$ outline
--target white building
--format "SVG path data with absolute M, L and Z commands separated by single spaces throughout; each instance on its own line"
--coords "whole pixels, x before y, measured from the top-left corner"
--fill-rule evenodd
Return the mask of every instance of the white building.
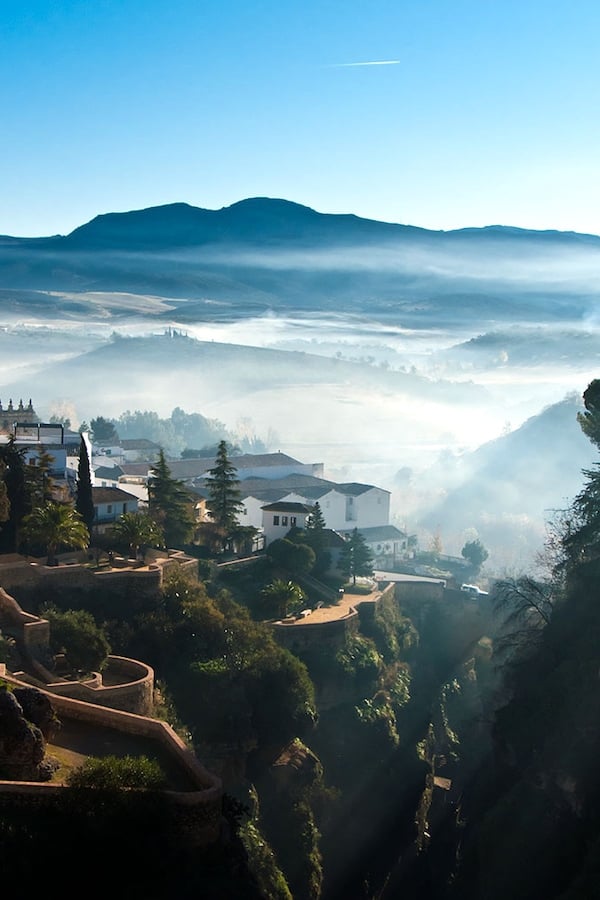
M 94 526 L 100 534 L 108 530 L 124 513 L 134 513 L 138 511 L 138 498 L 132 494 L 115 487 L 92 487 L 92 496 L 95 514 Z
M 266 546 L 276 539 L 285 538 L 290 529 L 296 527 L 301 529 L 305 528 L 306 520 L 313 510 L 312 506 L 303 503 L 289 502 L 276 502 L 262 507 L 263 519 L 263 528 Z

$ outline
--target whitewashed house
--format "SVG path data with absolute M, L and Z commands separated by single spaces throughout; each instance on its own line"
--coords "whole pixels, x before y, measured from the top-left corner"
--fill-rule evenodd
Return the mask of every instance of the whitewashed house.
M 357 528 L 373 556 L 373 566 L 384 570 L 386 566 L 392 567 L 399 561 L 406 558 L 408 546 L 408 535 L 392 525 L 365 528 Z M 354 529 L 342 531 L 343 537 L 349 537 Z
M 92 487 L 92 497 L 95 511 L 94 526 L 99 533 L 103 533 L 111 527 L 123 513 L 137 513 L 139 505 L 138 497 L 117 487 Z
M 263 515 L 262 526 L 266 546 L 276 539 L 285 538 L 290 529 L 296 527 L 304 530 L 306 524 L 306 520 L 313 510 L 312 506 L 303 503 L 284 501 L 264 505 L 262 509 Z

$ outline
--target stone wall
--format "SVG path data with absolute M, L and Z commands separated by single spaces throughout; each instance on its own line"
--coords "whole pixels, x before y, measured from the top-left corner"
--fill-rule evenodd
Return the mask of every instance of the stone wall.
M 349 635 L 356 633 L 359 627 L 359 618 L 356 611 L 352 610 L 346 616 L 326 622 L 320 622 L 296 624 L 292 622 L 276 622 L 271 625 L 276 640 L 283 646 L 293 652 L 301 651 L 313 646 L 326 647 L 334 653 L 345 645 Z
M 94 673 L 92 677 L 84 681 L 56 680 L 46 680 L 53 675 L 39 666 L 39 679 L 25 673 L 18 673 L 19 679 L 54 695 L 73 698 L 89 703 L 133 713 L 148 716 L 154 711 L 154 670 L 146 664 L 139 661 L 117 656 L 108 656 L 106 668 L 100 673 Z
M 219 839 L 222 819 L 222 783 L 218 777 L 208 771 L 168 724 L 158 720 L 117 710 L 100 707 L 74 699 L 49 695 L 50 700 L 59 718 L 68 719 L 118 730 L 156 741 L 182 769 L 193 786 L 191 791 L 165 791 L 164 795 L 173 806 L 174 816 L 179 839 L 187 846 L 201 846 L 215 842 Z M 35 807 L 45 803 L 57 803 L 69 788 L 61 785 L 43 783 L 0 781 L 0 796 L 18 792 L 24 802 Z M 20 685 L 19 680 L 6 674 L 6 667 L 0 663 L 0 676 L 11 684 Z

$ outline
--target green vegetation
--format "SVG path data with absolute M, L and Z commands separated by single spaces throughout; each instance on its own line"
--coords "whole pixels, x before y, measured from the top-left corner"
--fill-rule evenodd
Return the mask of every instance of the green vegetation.
M 129 554 L 130 558 L 136 559 L 139 549 L 143 546 L 162 546 L 164 542 L 162 529 L 147 513 L 137 512 L 138 513 L 129 512 L 121 515 L 111 528 L 111 534 L 117 547 L 125 549 Z
M 95 511 L 93 502 L 91 476 L 90 471 L 90 462 L 86 443 L 82 435 L 80 441 L 75 508 L 87 528 L 91 535 L 95 518 Z
M 165 787 L 166 780 L 158 762 L 143 756 L 134 756 L 116 757 L 111 755 L 102 758 L 88 757 L 80 768 L 72 770 L 67 777 L 67 782 L 70 787 L 81 788 L 93 788 L 101 790 L 114 790 L 126 788 L 138 788 L 158 790 Z
M 468 561 L 474 574 L 478 572 L 490 555 L 479 539 L 466 542 L 461 551 L 462 557 Z
M 358 576 L 369 576 L 373 574 L 373 564 L 372 555 L 363 536 L 356 527 L 349 538 L 348 538 L 340 556 L 339 567 L 342 573 L 351 577 L 354 585 Z
M 101 671 L 111 652 L 111 648 L 104 629 L 97 625 L 91 613 L 85 610 L 70 609 L 62 612 L 52 605 L 43 605 L 40 614 L 50 622 L 50 648 L 54 654 L 64 653 L 66 660 L 72 671 L 83 672 Z
M 277 863 L 274 852 L 261 833 L 257 824 L 253 820 L 249 819 L 239 827 L 240 837 L 248 858 L 249 867 L 256 880 L 261 897 L 267 897 L 273 900 L 292 900 L 292 896 L 285 878 Z
M 276 617 L 282 618 L 300 611 L 306 600 L 306 595 L 299 585 L 289 580 L 276 579 L 266 586 L 261 593 L 267 617 L 271 618 Z
M 163 451 L 161 450 L 157 461 L 151 469 L 150 477 L 148 481 L 148 502 L 149 514 L 163 533 L 167 547 L 180 547 L 186 544 L 192 536 L 194 528 L 194 522 L 192 510 L 192 497 L 182 482 L 172 476 Z
M 217 532 L 221 535 L 224 550 L 229 546 L 232 534 L 238 525 L 238 516 L 243 508 L 236 468 L 229 458 L 226 441 L 222 440 L 218 446 L 214 467 L 208 470 L 208 491 L 207 508 Z
M 314 552 L 309 545 L 285 538 L 273 540 L 267 547 L 267 556 L 273 566 L 286 570 L 293 575 L 299 575 L 310 572 L 314 567 L 316 557 Z
M 32 545 L 45 547 L 47 555 L 47 566 L 57 565 L 56 554 L 60 548 L 71 549 L 84 549 L 88 546 L 90 537 L 88 530 L 78 513 L 72 505 L 48 501 L 43 506 L 34 508 L 31 513 L 24 517 L 22 524 L 22 537 Z
M 21 526 L 24 518 L 31 510 L 31 489 L 26 480 L 25 448 L 17 446 L 12 434 L 6 444 L 0 444 L 0 460 L 5 491 L 2 504 L 2 513 L 3 517 L 8 513 L 8 518 L 2 519 L 3 523 L 0 533 L 0 549 L 4 552 L 17 552 L 19 544 Z

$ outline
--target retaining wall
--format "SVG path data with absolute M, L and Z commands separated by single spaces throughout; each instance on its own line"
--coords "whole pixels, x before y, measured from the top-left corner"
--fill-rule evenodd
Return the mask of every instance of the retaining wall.
M 217 841 L 220 835 L 223 791 L 221 780 L 208 771 L 168 724 L 158 720 L 121 711 L 98 706 L 74 699 L 47 694 L 59 718 L 73 720 L 115 729 L 156 741 L 182 769 L 195 788 L 190 791 L 166 791 L 162 793 L 172 805 L 175 826 L 179 840 L 189 846 L 203 846 Z M 35 807 L 45 803 L 60 803 L 65 791 L 72 790 L 62 785 L 43 783 L 4 781 L 0 780 L 0 796 L 18 793 L 24 802 Z M 21 685 L 19 680 L 6 674 L 6 666 L 0 663 L 0 676 L 10 684 Z

